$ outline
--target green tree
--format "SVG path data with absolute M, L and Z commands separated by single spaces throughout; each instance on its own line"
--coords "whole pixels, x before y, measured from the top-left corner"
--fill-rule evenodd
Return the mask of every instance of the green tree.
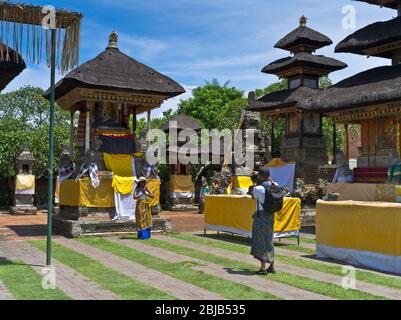
M 42 97 L 44 92 L 42 89 L 28 86 L 12 92 L 0 95 L 0 142 L 0 178 L 7 178 L 16 175 L 16 160 L 23 148 L 24 144 L 28 144 L 36 160 L 34 167 L 34 174 L 39 177 L 47 175 L 47 167 L 49 147 L 48 148 L 49 125 L 49 101 Z M 69 114 L 57 107 L 55 121 L 55 149 L 56 155 L 60 154 L 64 144 L 68 144 L 69 140 Z
M 188 115 L 200 121 L 206 129 L 223 129 L 227 128 L 233 130 L 237 128 L 238 126 L 241 113 L 247 105 L 247 100 L 244 95 L 244 91 L 239 90 L 235 87 L 230 87 L 228 82 L 221 86 L 216 79 L 211 82 L 206 82 L 206 84 L 193 90 L 193 97 L 184 101 L 181 101 L 179 105 L 179 112 L 183 112 Z

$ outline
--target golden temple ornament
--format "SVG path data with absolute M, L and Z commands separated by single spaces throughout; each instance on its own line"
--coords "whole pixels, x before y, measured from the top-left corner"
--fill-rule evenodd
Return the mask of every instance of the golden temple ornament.
M 119 37 L 117 33 L 113 30 L 113 31 L 109 36 L 109 43 L 108 48 L 118 48 L 117 44 L 118 40 L 118 36 Z
M 307 23 L 308 19 L 309 18 L 307 18 L 303 15 L 299 20 L 300 26 L 305 27 Z

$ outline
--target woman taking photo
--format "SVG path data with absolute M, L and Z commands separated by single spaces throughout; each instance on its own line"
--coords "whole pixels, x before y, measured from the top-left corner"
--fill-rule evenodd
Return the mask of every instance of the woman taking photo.
M 145 240 L 150 238 L 151 236 L 152 219 L 151 208 L 150 209 L 148 198 L 153 198 L 154 194 L 146 187 L 146 178 L 142 177 L 138 180 L 137 188 L 136 186 L 134 193 L 134 198 L 136 202 L 136 212 L 135 210 L 137 228 L 138 232 L 138 239 Z

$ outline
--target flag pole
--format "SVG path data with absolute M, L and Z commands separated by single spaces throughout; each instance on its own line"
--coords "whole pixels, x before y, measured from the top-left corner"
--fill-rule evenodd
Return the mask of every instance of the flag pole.
M 49 266 L 51 265 L 52 241 L 52 222 L 53 200 L 53 183 L 54 161 L 54 143 L 55 101 L 55 53 L 56 33 L 56 29 L 51 29 L 51 81 L 50 85 L 51 89 L 50 102 L 50 113 L 49 136 L 49 151 L 48 168 L 49 172 L 48 189 L 48 204 L 47 208 L 48 212 L 47 231 L 47 244 L 46 265 Z

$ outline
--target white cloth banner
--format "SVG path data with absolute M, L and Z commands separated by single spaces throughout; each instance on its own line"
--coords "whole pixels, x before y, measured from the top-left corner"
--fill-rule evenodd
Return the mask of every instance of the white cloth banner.
M 116 214 L 113 220 L 130 220 L 135 221 L 135 216 L 136 202 L 134 199 L 132 194 L 124 195 L 123 195 L 119 193 L 115 193 L 115 202 Z
M 271 178 L 276 182 L 278 183 L 279 187 L 284 188 L 282 187 L 287 187 L 291 193 L 292 192 L 294 191 L 295 167 L 295 164 L 289 164 L 284 166 L 278 167 L 269 167 L 270 173 Z
M 196 197 L 194 192 L 171 192 L 170 195 L 171 198 L 174 199 L 188 199 Z
M 24 195 L 33 195 L 35 194 L 35 190 L 34 189 L 30 189 L 18 190 L 19 189 L 15 190 L 15 194 Z
M 362 266 L 388 272 L 394 273 L 401 274 L 401 256 L 394 256 L 359 250 L 342 248 L 338 248 L 321 244 L 317 244 L 317 258 L 332 259 L 348 263 L 353 265 Z

